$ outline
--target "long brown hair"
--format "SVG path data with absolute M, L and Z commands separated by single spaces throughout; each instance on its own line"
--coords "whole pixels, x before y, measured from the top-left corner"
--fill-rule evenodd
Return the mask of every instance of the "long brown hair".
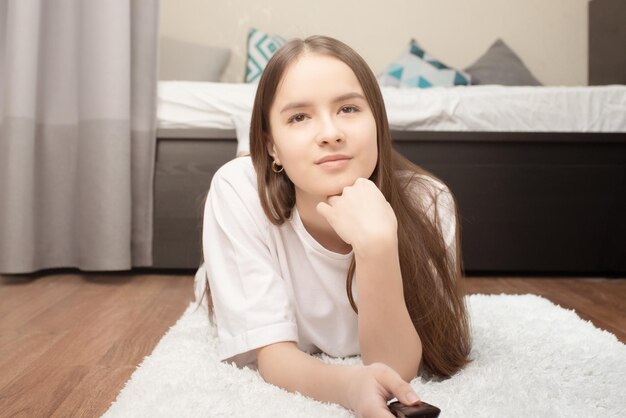
M 259 198 L 265 214 L 273 224 L 280 225 L 290 218 L 295 202 L 295 186 L 284 172 L 276 173 L 271 169 L 272 159 L 268 152 L 268 142 L 272 140 L 269 113 L 279 84 L 288 66 L 304 53 L 322 54 L 334 57 L 346 63 L 356 75 L 376 121 L 378 153 L 377 164 L 370 178 L 378 187 L 395 212 L 398 224 L 398 244 L 405 302 L 414 325 L 422 342 L 424 367 L 431 373 L 442 376 L 451 376 L 467 364 L 471 347 L 469 319 L 464 299 L 459 221 L 456 225 L 454 252 L 447 251 L 440 224 L 425 214 L 427 209 L 422 203 L 428 194 L 436 202 L 437 196 L 428 178 L 444 183 L 431 173 L 412 163 L 393 149 L 383 98 L 375 76 L 362 57 L 342 42 L 325 36 L 311 36 L 304 40 L 292 39 L 280 48 L 271 58 L 262 74 L 257 88 L 252 114 L 250 132 L 250 145 L 251 157 L 257 176 Z M 347 296 L 354 310 L 359 313 L 351 291 L 356 265 L 354 255 L 347 273 L 346 286 Z M 211 307 L 210 291 L 207 278 L 206 291 L 210 311 Z M 438 210 L 435 204 L 434 219 L 438 219 Z M 454 211 L 458 220 L 458 210 L 455 203 Z

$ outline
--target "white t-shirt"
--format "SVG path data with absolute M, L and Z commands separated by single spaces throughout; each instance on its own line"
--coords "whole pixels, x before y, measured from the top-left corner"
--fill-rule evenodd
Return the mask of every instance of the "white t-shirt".
M 256 175 L 250 156 L 235 158 L 220 168 L 213 177 L 205 206 L 203 224 L 203 249 L 205 261 L 196 274 L 195 294 L 198 300 L 204 291 L 204 277 L 208 275 L 214 308 L 214 320 L 217 326 L 219 359 L 256 368 L 255 348 L 283 341 L 295 341 L 301 350 L 312 354 L 322 352 L 335 357 L 342 357 L 360 354 L 357 316 L 350 305 L 345 288 L 347 273 L 353 253 L 343 254 L 333 252 L 323 247 L 306 230 L 294 206 L 291 218 L 279 226 L 272 224 L 267 218 L 261 206 L 257 188 Z M 437 199 L 439 218 L 447 247 L 454 250 L 455 219 L 452 199 L 448 189 L 443 184 L 431 181 L 442 192 Z M 355 302 L 359 304 L 355 279 L 352 288 Z M 428 212 L 432 218 L 434 210 L 431 200 Z

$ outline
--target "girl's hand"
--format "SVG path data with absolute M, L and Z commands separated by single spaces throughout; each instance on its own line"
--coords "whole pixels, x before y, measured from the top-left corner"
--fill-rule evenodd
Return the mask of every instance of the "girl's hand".
M 385 199 L 383 195 L 373 182 L 364 178 L 358 178 L 352 186 L 345 187 L 341 196 L 329 196 L 326 202 L 320 202 L 316 208 L 319 214 L 323 216 L 343 241 L 351 245 L 356 254 L 373 245 L 377 247 L 382 243 L 395 244 L 397 240 L 397 219 L 391 206 Z
M 403 380 L 399 374 L 393 369 L 383 363 L 373 363 L 366 366 L 361 366 L 355 371 L 348 389 L 348 400 L 349 404 L 356 414 L 357 418 L 381 417 L 388 418 L 394 417 L 387 406 L 387 401 L 395 397 L 402 403 L 406 405 L 414 405 L 419 402 L 419 398 L 409 383 Z

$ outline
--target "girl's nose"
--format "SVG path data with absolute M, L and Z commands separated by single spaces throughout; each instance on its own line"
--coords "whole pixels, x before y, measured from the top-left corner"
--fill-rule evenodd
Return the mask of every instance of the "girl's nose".
M 334 120 L 330 117 L 322 118 L 320 125 L 320 130 L 318 134 L 318 143 L 325 143 L 340 142 L 345 140 L 345 136 L 343 132 Z

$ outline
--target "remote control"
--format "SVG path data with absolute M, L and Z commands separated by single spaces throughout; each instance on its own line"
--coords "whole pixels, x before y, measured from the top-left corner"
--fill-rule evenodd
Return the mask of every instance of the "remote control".
M 414 418 L 418 417 L 423 418 L 437 418 L 440 412 L 440 409 L 432 405 L 422 401 L 418 404 L 409 406 L 403 404 L 398 401 L 395 401 L 388 405 L 389 408 L 394 415 L 399 418 Z

